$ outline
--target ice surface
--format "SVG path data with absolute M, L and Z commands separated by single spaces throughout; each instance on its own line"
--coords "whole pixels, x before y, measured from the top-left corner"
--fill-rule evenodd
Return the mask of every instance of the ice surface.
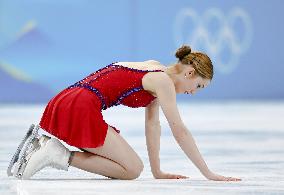
M 203 176 L 181 150 L 174 139 L 161 109 L 160 113 L 162 130 L 160 156 L 162 170 L 171 173 L 183 174 L 191 178 L 183 180 L 160 180 L 154 179 L 151 173 L 147 153 L 144 131 L 144 108 L 134 109 L 122 106 L 115 107 L 103 112 L 106 121 L 121 130 L 121 134 L 135 150 L 144 162 L 144 169 L 140 177 L 134 180 L 112 180 L 103 176 L 82 171 L 72 167 L 68 172 L 47 168 L 35 175 L 32 180 L 18 180 L 12 177 L 8 178 L 6 172 L 8 164 L 17 146 L 31 123 L 38 123 L 45 105 L 0 105 L 0 194 L 39 195 L 68 194 L 113 194 L 117 195 L 124 194 L 149 194 L 162 195 L 178 193 L 178 195 L 189 194 L 284 194 L 284 102 L 230 102 L 208 103 L 200 102 L 198 103 L 179 103 L 180 114 L 186 125 L 192 133 L 199 148 L 208 166 L 212 171 L 225 176 L 240 177 L 243 181 L 233 182 L 209 181 Z

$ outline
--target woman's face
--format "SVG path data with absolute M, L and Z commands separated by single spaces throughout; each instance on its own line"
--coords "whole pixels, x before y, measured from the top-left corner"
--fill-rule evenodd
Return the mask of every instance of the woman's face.
M 195 70 L 192 66 L 188 66 L 179 74 L 179 78 L 178 81 L 176 85 L 176 92 L 179 93 L 190 94 L 194 94 L 201 89 L 206 87 L 210 84 L 210 80 L 209 79 L 205 79 L 198 75 Z

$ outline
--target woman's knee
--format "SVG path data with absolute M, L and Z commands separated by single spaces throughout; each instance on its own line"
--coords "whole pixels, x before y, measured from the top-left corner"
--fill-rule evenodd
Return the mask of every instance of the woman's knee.
M 141 160 L 141 162 L 134 164 L 133 165 L 126 168 L 126 172 L 127 174 L 126 178 L 129 179 L 134 179 L 138 178 L 141 174 L 144 168 L 144 166 L 142 162 Z

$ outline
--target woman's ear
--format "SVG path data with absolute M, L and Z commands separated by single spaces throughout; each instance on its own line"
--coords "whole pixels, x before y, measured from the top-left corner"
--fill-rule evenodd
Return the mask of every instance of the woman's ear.
M 185 73 L 185 78 L 193 78 L 195 74 L 195 69 L 193 68 L 188 69 Z

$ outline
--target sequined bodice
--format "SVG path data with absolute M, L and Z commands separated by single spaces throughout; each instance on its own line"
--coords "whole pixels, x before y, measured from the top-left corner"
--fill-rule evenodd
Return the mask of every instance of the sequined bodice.
M 141 70 L 127 67 L 120 65 L 115 65 L 112 63 L 100 69 L 81 80 L 70 86 L 66 89 L 75 88 L 84 88 L 91 91 L 98 96 L 101 102 L 101 109 L 104 110 L 110 107 L 122 104 L 131 107 L 144 107 L 148 105 L 155 97 L 144 89 L 142 85 L 142 79 L 144 75 L 148 72 L 160 72 L 163 70 Z

